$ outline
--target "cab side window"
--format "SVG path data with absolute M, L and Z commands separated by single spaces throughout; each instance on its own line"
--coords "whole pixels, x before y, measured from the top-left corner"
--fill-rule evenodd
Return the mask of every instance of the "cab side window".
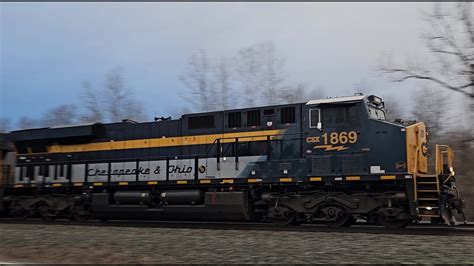
M 322 122 L 320 121 L 321 117 L 321 110 L 319 109 L 310 109 L 309 111 L 309 115 L 310 119 L 309 120 L 310 124 L 309 127 L 312 128 L 317 128 L 319 122 Z
M 346 108 L 336 108 L 335 112 L 334 113 L 334 124 L 345 124 L 346 122 L 346 112 L 345 114 Z
M 360 119 L 359 107 L 358 105 L 354 105 L 347 108 L 347 120 L 348 124 L 352 125 L 357 124 L 358 124 Z
M 360 120 L 359 105 L 352 105 L 350 106 L 345 106 L 333 107 L 321 108 L 321 117 L 323 125 L 357 125 Z M 311 120 L 313 120 L 313 116 L 312 111 L 318 109 L 311 109 L 310 114 Z M 311 127 L 317 123 L 318 121 L 311 121 Z
M 346 117 L 345 108 L 343 107 L 330 107 L 328 108 L 324 108 L 322 113 L 323 121 L 323 125 L 336 125 L 345 124 L 346 122 Z

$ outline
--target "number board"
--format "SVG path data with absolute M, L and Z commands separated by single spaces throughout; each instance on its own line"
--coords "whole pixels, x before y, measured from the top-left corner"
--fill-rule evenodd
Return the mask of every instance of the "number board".
M 308 137 L 306 138 L 306 142 L 310 144 L 318 144 L 313 147 L 315 149 L 322 149 L 325 151 L 341 151 L 349 149 L 350 147 L 344 145 L 353 144 L 358 141 L 358 135 L 356 131 L 342 131 L 340 132 L 333 132 L 325 133 L 321 135 Z

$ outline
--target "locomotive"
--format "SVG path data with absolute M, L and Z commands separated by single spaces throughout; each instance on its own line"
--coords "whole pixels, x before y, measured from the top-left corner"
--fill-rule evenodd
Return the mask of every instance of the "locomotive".
M 445 145 L 436 145 L 434 172 L 428 173 L 428 133 L 423 122 L 406 123 L 400 120 L 391 122 L 386 119 L 383 99 L 374 95 L 356 94 L 352 96 L 318 99 L 302 103 L 187 114 L 177 119 L 156 119 L 152 122 L 139 123 L 127 119 L 117 123 L 99 123 L 12 131 L 3 135 L 1 143 L 0 210 L 4 215 L 21 218 L 40 217 L 47 221 L 62 218 L 84 221 L 92 217 L 103 220 L 115 219 L 204 220 L 261 221 L 282 225 L 305 223 L 321 223 L 336 227 L 350 225 L 358 219 L 388 227 L 402 227 L 426 218 L 438 223 L 456 224 L 455 211 L 462 214 L 463 203 L 455 183 L 452 148 Z

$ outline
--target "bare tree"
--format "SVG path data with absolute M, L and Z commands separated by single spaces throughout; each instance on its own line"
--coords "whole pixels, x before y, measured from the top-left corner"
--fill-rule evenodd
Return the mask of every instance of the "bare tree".
M 238 50 L 237 54 L 233 56 L 231 61 L 223 58 L 216 65 L 210 60 L 205 50 L 201 50 L 190 57 L 186 74 L 179 77 L 185 86 L 187 93 L 181 96 L 196 110 L 205 111 L 229 108 L 229 100 L 232 96 L 232 107 L 250 107 L 260 104 L 272 105 L 280 103 L 301 102 L 309 98 L 316 98 L 323 94 L 320 88 L 311 89 L 303 84 L 292 85 L 287 83 L 283 57 L 278 55 L 273 43 L 260 43 Z M 232 62 L 232 69 L 228 61 Z
M 39 122 L 39 125 L 45 127 L 62 126 L 73 125 L 78 123 L 77 116 L 78 118 L 78 111 L 76 106 L 71 104 L 65 104 L 51 109 L 44 113 L 42 118 Z
M 81 122 L 88 123 L 99 122 L 104 120 L 104 113 L 100 99 L 100 95 L 102 92 L 94 88 L 90 82 L 84 81 L 82 85 L 83 89 L 81 100 L 83 108 L 84 108 L 84 112 L 81 118 Z
M 25 117 L 21 117 L 18 122 L 17 124 L 17 128 L 20 129 L 29 129 L 34 128 L 39 126 L 39 124 L 37 120 L 31 118 Z
M 111 122 L 116 122 L 120 121 L 125 118 L 123 112 L 124 104 L 127 96 L 125 90 L 121 69 L 117 68 L 109 72 L 106 77 L 104 88 L 104 96 L 107 100 L 105 104 L 109 114 L 109 118 Z
M 403 109 L 400 104 L 400 101 L 392 97 L 389 97 L 385 96 L 384 98 L 383 96 L 385 107 L 385 115 L 387 120 L 392 121 L 398 118 L 400 119 L 404 117 L 404 113 Z
M 118 67 L 107 73 L 103 87 L 95 89 L 89 81 L 82 82 L 83 90 L 81 99 L 83 111 L 83 115 L 80 117 L 80 121 L 88 123 L 97 122 L 117 122 L 123 120 L 123 119 L 144 120 L 144 113 L 142 105 L 139 101 L 134 98 L 134 95 L 132 90 L 126 87 L 122 69 Z
M 388 121 L 392 121 L 398 118 L 404 118 L 404 109 L 400 103 L 399 97 L 383 92 L 378 91 L 375 86 L 366 80 L 363 79 L 353 85 L 353 93 L 375 94 L 383 99 L 385 106 L 385 116 Z
M 468 124 L 471 128 L 466 132 L 461 127 L 449 128 L 442 135 L 440 130 L 431 130 L 430 138 L 432 143 L 438 140 L 455 148 L 460 163 L 456 164 L 459 184 L 463 189 L 466 201 L 474 201 L 474 194 L 472 188 L 474 184 L 468 177 L 472 176 L 472 167 L 465 161 L 472 161 L 472 157 L 474 145 L 474 21 L 472 3 L 468 2 L 454 3 L 451 10 L 441 10 L 441 3 L 436 3 L 432 12 L 424 15 L 430 29 L 422 37 L 425 42 L 427 50 L 433 60 L 424 60 L 424 64 L 409 62 L 402 66 L 398 66 L 387 62 L 378 70 L 383 74 L 387 75 L 395 82 L 402 82 L 410 80 L 418 80 L 430 85 L 434 85 L 444 91 L 463 96 L 469 101 L 470 116 Z M 442 128 L 443 124 L 438 120 L 441 114 L 435 112 L 443 112 L 447 110 L 439 105 L 439 101 L 445 101 L 441 95 L 439 99 L 429 100 L 435 93 L 427 92 L 418 97 L 418 101 L 429 101 L 426 105 L 436 109 L 431 111 L 421 106 L 417 107 L 418 112 L 417 116 L 426 116 L 420 119 L 427 121 L 428 127 L 435 127 Z M 466 216 L 474 217 L 474 213 L 467 209 Z
M 293 87 L 291 86 L 285 87 L 285 88 L 281 90 L 279 99 L 281 103 L 300 103 L 306 101 L 306 93 L 307 87 L 303 84 L 297 84 L 299 85 Z
M 379 70 L 382 73 L 392 77 L 392 81 L 399 82 L 410 80 L 420 80 L 428 82 L 446 90 L 466 96 L 470 99 L 471 119 L 470 125 L 474 124 L 474 23 L 472 3 L 468 2 L 460 2 L 455 5 L 453 11 L 443 11 L 439 3 L 435 4 L 432 12 L 425 15 L 425 19 L 430 27 L 430 30 L 421 37 L 425 40 L 427 51 L 432 55 L 435 60 L 424 65 L 412 63 L 408 63 L 404 66 L 394 66 L 390 62 L 386 62 Z
M 216 100 L 211 90 L 210 81 L 210 63 L 207 54 L 205 50 L 201 50 L 194 54 L 189 58 L 188 65 L 188 69 L 186 74 L 179 77 L 187 89 L 187 92 L 181 95 L 183 99 L 192 105 L 197 111 L 209 111 L 214 109 L 214 104 Z
M 268 104 L 276 104 L 280 100 L 279 96 L 283 88 L 283 83 L 285 82 L 284 59 L 276 54 L 275 48 L 273 43 L 265 43 L 258 46 L 262 59 L 262 77 L 261 75 L 263 88 L 262 89 L 263 103 Z M 298 90 L 304 91 L 304 86 L 299 85 L 294 88 Z
M 306 92 L 307 96 L 305 96 L 309 99 L 320 99 L 326 96 L 326 90 L 324 86 L 320 84 L 319 84 L 310 89 L 309 88 Z
M 0 118 L 0 133 L 8 132 L 10 130 L 11 124 L 11 120 L 8 118 Z
M 237 77 L 243 96 L 244 102 L 244 106 L 254 106 L 258 101 L 259 96 L 263 104 L 274 104 L 281 100 L 280 93 L 285 88 L 284 83 L 285 83 L 284 60 L 276 54 L 275 48 L 272 43 L 262 43 L 245 48 L 240 50 L 235 58 L 235 61 Z
M 229 68 L 227 59 L 222 58 L 214 70 L 214 80 L 212 83 L 213 88 L 212 91 L 216 93 L 218 97 L 218 102 L 216 106 L 219 109 L 224 109 L 224 110 L 229 108 L 229 100 L 232 95 L 232 74 Z
M 447 97 L 448 95 L 439 89 L 440 88 L 436 89 L 428 87 L 424 87 L 423 89 L 415 93 L 414 99 L 415 103 L 412 112 L 413 115 L 416 120 L 425 122 L 432 138 L 433 139 L 439 134 L 448 129 L 447 122 L 448 99 Z
M 232 100 L 233 106 L 250 107 L 259 104 L 275 104 L 285 102 L 294 102 L 314 92 L 308 92 L 306 86 L 298 85 L 287 85 L 283 58 L 277 54 L 274 43 L 260 43 L 239 50 L 236 55 L 232 57 L 232 69 L 228 60 L 224 57 L 216 65 L 210 60 L 205 50 L 201 50 L 190 57 L 188 63 L 187 72 L 179 77 L 185 86 L 186 92 L 182 97 L 197 111 L 207 111 L 229 108 L 229 97 L 238 96 Z
M 261 88 L 261 65 L 258 59 L 258 50 L 253 46 L 240 50 L 235 58 L 235 62 L 237 77 L 238 82 L 241 95 L 240 99 L 243 100 L 242 106 L 248 107 L 255 106 L 257 102 L 258 93 Z
M 320 85 L 317 86 L 312 89 L 305 84 L 301 83 L 294 86 L 287 86 L 281 89 L 280 94 L 279 103 L 302 103 L 308 101 L 312 99 L 319 99 L 324 97 L 324 87 Z

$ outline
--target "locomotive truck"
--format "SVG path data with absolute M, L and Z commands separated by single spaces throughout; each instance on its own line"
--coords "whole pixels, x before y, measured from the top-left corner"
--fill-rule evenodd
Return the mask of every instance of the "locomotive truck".
M 455 212 L 462 213 L 463 203 L 455 183 L 452 148 L 445 145 L 435 145 L 435 170 L 428 172 L 428 133 L 423 122 L 388 121 L 385 116 L 383 99 L 373 95 L 356 94 L 352 96 L 311 100 L 303 103 L 248 108 L 182 115 L 179 119 L 163 118 L 150 122 L 139 123 L 127 119 L 117 123 L 94 123 L 81 125 L 41 128 L 13 131 L 2 135 L 1 164 L 0 211 L 5 215 L 19 218 L 40 217 L 48 221 L 61 218 L 84 221 L 92 217 L 103 220 L 116 219 L 169 219 L 264 221 L 282 225 L 305 223 L 322 223 L 332 226 L 348 226 L 358 219 L 388 227 L 402 227 L 422 219 L 456 225 Z

